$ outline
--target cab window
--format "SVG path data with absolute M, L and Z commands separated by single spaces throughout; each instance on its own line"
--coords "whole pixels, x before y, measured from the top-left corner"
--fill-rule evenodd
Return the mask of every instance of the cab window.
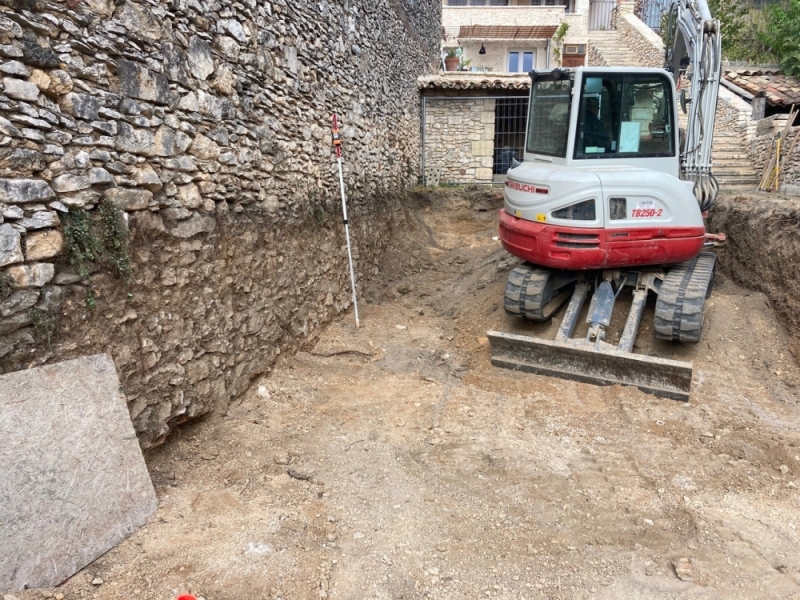
M 575 158 L 669 157 L 675 155 L 671 83 L 666 76 L 657 74 L 639 75 L 594 75 L 588 74 L 582 82 L 575 154 Z

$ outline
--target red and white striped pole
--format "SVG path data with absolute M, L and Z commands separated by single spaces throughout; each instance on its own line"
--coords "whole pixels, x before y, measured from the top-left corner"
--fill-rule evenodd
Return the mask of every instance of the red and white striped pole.
M 356 292 L 356 285 L 351 248 L 344 182 L 343 178 L 341 140 L 339 134 L 339 127 L 337 114 L 333 112 L 332 121 L 332 126 L 333 144 L 336 152 L 342 204 L 343 214 L 343 221 L 345 229 L 352 291 L 354 310 L 355 314 L 356 328 L 360 328 Z

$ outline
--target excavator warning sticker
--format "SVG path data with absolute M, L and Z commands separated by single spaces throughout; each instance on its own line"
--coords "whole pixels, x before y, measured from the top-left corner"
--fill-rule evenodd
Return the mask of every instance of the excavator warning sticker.
M 540 213 L 536 215 L 536 220 L 539 222 L 546 222 L 546 215 Z
M 631 210 L 631 218 L 637 218 L 660 217 L 663 213 L 663 209 L 657 209 L 655 206 L 655 200 L 649 199 L 645 199 L 636 201 L 636 207 Z

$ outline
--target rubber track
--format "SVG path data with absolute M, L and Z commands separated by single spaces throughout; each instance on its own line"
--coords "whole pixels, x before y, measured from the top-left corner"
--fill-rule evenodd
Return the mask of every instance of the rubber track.
M 654 326 L 655 337 L 667 340 L 694 343 L 699 342 L 702 334 L 705 298 L 712 281 L 716 262 L 716 254 L 704 251 L 696 259 L 672 267 L 661 284 L 655 309 Z
M 535 268 L 525 265 L 519 265 L 512 270 L 508 277 L 504 297 L 504 309 L 508 314 L 534 321 L 543 321 L 551 316 L 542 314 L 543 307 L 551 298 L 544 299 L 543 294 L 549 279 L 552 275 L 551 271 L 539 268 Z

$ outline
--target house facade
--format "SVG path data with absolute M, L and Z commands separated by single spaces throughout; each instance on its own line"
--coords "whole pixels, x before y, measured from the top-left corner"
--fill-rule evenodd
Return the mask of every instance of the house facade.
M 443 36 L 442 43 L 443 55 L 457 53 L 461 57 L 460 70 L 499 73 L 526 73 L 533 69 L 545 69 L 560 66 L 580 66 L 585 64 L 587 54 L 590 11 L 598 12 L 598 7 L 608 7 L 608 17 L 617 0 L 443 0 L 442 14 Z

